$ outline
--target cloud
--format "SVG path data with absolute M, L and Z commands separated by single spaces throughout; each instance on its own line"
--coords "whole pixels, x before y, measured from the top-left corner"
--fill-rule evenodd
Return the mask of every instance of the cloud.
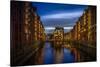
M 54 27 L 45 27 L 45 30 L 54 30 L 56 28 Z M 72 29 L 74 27 L 62 27 L 65 29 Z
M 70 26 L 74 26 L 75 23 L 81 15 L 82 15 L 83 11 L 78 11 L 68 12 L 64 11 L 62 12 L 58 12 L 50 14 L 44 15 L 41 16 L 41 20 L 42 20 L 44 26 L 50 26 L 54 27 L 59 26 L 65 27 L 68 26 L 69 27 Z
M 45 27 L 45 30 L 50 30 L 55 29 L 55 27 Z
M 43 20 L 52 19 L 70 19 L 74 18 L 79 17 L 82 15 L 83 11 L 76 11 L 74 12 L 64 12 L 54 13 L 46 15 L 41 16 L 42 21 Z
M 83 13 L 83 11 L 73 11 L 69 12 L 63 11 L 65 12 L 59 12 L 50 14 L 44 15 L 41 16 L 41 20 L 43 21 L 43 26 L 44 24 L 46 33 L 52 33 L 54 31 L 55 27 L 59 26 L 64 27 L 64 32 L 69 32 L 73 27 L 78 19 Z
M 64 29 L 72 29 L 74 27 L 64 27 Z

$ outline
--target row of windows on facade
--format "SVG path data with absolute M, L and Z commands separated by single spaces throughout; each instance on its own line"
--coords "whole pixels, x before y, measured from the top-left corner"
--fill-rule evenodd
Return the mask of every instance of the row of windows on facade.
M 96 34 L 96 20 L 95 19 L 96 15 L 95 17 L 96 14 L 94 13 L 91 12 L 93 12 L 92 9 L 87 9 L 79 19 L 74 27 L 70 32 L 66 33 L 66 35 L 65 39 L 71 39 L 78 40 L 82 40 L 86 41 L 88 38 L 89 42 L 90 40 L 93 41 L 94 40 L 95 41 L 96 36 L 95 32 Z M 91 20 L 94 19 L 95 21 L 95 22 Z M 93 14 L 95 14 L 94 16 Z M 94 10 L 94 12 L 95 12 L 95 11 Z

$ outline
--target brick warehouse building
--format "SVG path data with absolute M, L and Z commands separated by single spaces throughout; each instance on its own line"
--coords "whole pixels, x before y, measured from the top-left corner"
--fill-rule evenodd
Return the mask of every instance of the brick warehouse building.
M 96 7 L 94 6 L 90 6 L 88 7 L 86 8 L 88 9 L 85 9 L 81 17 L 80 17 L 71 31 L 67 33 L 65 33 L 65 37 L 66 41 L 68 40 L 73 41 L 71 42 L 75 42 L 78 44 L 75 45 L 75 43 L 74 44 L 74 46 L 76 46 L 78 49 L 82 49 L 83 51 L 87 52 L 87 55 L 91 55 L 94 59 L 96 56 Z M 70 38 L 67 38 L 68 35 Z
M 34 44 L 36 44 L 36 42 L 45 41 L 45 32 L 44 27 L 41 21 L 40 22 L 40 18 L 39 16 L 36 12 L 36 7 L 33 7 L 31 3 L 29 2 L 13 1 L 11 1 L 11 29 L 10 27 L 11 31 L 10 35 L 11 37 L 11 65 L 18 65 L 16 64 L 20 65 L 27 59 L 26 57 L 30 52 L 35 51 L 36 47 Z M 23 59 L 25 59 L 24 61 L 20 61 Z
M 64 39 L 64 28 L 62 27 L 56 27 L 53 33 L 53 37 L 52 37 L 54 42 L 54 46 L 57 47 L 61 47 L 63 43 Z
M 69 35 L 70 36 L 70 38 L 67 39 L 70 39 L 70 40 L 78 40 L 82 42 L 87 42 L 88 43 L 88 42 L 93 42 L 94 44 L 95 45 L 96 42 L 96 10 L 95 7 L 91 6 L 86 9 L 83 14 L 76 23 L 72 30 L 69 32 L 68 33 L 65 33 L 66 35 L 65 36 L 68 36 Z M 67 34 L 70 33 L 70 34 Z M 70 35 L 71 35 L 71 36 Z M 71 37 L 72 36 L 72 37 Z M 66 38 L 67 38 L 67 37 Z

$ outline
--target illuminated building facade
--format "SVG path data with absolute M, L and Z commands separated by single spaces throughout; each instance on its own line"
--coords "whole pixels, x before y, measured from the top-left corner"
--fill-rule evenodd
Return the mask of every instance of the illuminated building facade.
M 85 10 L 82 15 L 78 20 L 71 31 L 67 33 L 65 33 L 64 38 L 65 36 L 64 40 L 67 41 L 71 41 L 74 45 L 72 46 L 74 46 L 80 50 L 80 49 L 85 52 L 89 55 L 91 55 L 91 57 L 95 60 L 96 60 L 95 56 L 96 58 L 96 7 L 94 6 L 90 6 L 86 9 Z M 88 58 L 87 56 L 86 59 Z
M 85 10 L 83 14 L 76 23 L 72 30 L 69 32 L 65 34 L 65 39 L 68 39 L 74 41 L 78 41 L 82 43 L 88 43 L 86 44 L 90 43 L 96 45 L 96 10 L 94 6 L 91 6 L 89 7 Z
M 22 64 L 22 61 L 19 60 L 25 59 L 25 58 L 30 52 L 35 50 L 36 47 L 34 48 L 35 41 L 36 42 L 41 43 L 39 42 L 45 41 L 45 34 L 44 30 L 45 32 L 42 22 L 41 23 L 40 18 L 36 12 L 36 7 L 33 7 L 31 3 L 32 2 L 25 2 L 19 1 L 21 2 L 17 1 L 11 1 L 11 64 L 13 65 L 20 64 L 18 65 Z
M 64 41 L 68 41 L 71 40 L 71 32 L 67 32 L 69 33 L 65 33 L 64 36 Z
M 45 33 L 44 34 L 45 30 L 41 21 L 40 22 L 40 17 L 39 16 L 35 14 L 35 20 L 33 24 L 34 30 L 34 40 L 37 41 L 45 41 L 46 37 L 45 39 L 46 34 Z
M 59 46 L 60 44 L 60 47 L 62 43 L 63 45 L 64 35 L 64 29 L 61 27 L 56 27 L 53 33 L 53 38 L 54 44 L 55 46 Z

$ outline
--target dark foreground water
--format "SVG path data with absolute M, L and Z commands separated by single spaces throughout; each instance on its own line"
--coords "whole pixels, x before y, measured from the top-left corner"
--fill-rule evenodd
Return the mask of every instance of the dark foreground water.
M 47 42 L 43 45 L 42 43 L 43 46 L 41 48 L 37 48 L 39 49 L 26 61 L 23 65 L 37 65 L 48 64 L 52 64 L 65 63 L 69 63 L 80 62 L 91 61 L 95 61 L 89 56 L 90 55 L 85 53 L 85 52 L 78 50 L 70 45 L 71 44 L 67 44 L 64 46 L 59 48 L 55 48 L 51 46 L 53 45 L 49 42 Z
M 72 49 L 63 47 L 57 48 L 52 47 L 52 44 L 50 42 L 46 42 L 43 47 L 39 48 L 38 51 L 35 52 L 31 58 L 27 60 L 27 63 L 26 61 L 24 65 L 35 65 L 48 64 L 52 64 L 65 63 L 70 63 L 78 61 L 80 58 L 80 56 L 77 51 L 73 49 L 72 51 Z

